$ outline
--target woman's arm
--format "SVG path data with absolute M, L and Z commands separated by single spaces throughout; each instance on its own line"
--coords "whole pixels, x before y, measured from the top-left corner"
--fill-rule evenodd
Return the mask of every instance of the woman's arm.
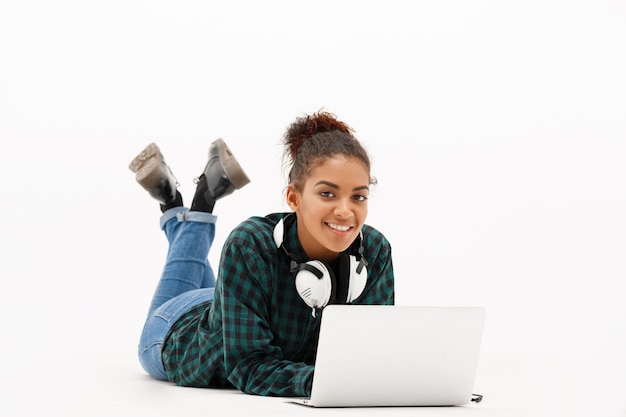
M 368 282 L 362 294 L 352 304 L 393 305 L 395 301 L 394 279 L 394 275 L 391 246 L 385 237 L 379 232 L 372 228 L 368 228 L 366 232 L 364 229 L 366 259 L 368 262 Z
M 261 395 L 286 396 L 309 396 L 312 382 L 313 366 L 301 363 L 284 360 L 283 350 L 275 344 L 270 324 L 271 276 L 272 272 L 270 263 L 262 257 L 260 250 L 247 242 L 230 240 L 223 250 L 220 270 L 222 306 L 222 321 L 224 340 L 224 362 L 227 378 L 235 387 L 246 393 Z

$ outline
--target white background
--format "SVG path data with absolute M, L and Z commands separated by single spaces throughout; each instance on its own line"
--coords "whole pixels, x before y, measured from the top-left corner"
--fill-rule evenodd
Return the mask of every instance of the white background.
M 502 394 L 501 403 L 514 410 L 538 407 L 548 415 L 626 415 L 625 265 L 626 237 L 626 3 L 617 0 L 457 1 L 76 1 L 0 0 L 0 202 L 2 255 L 0 265 L 1 386 L 0 407 L 16 414 L 44 410 L 53 415 L 125 414 L 134 398 L 133 387 L 111 400 L 110 389 L 138 377 L 141 395 L 134 416 L 158 384 L 144 377 L 135 360 L 136 341 L 164 258 L 166 243 L 158 227 L 159 206 L 136 183 L 127 163 L 151 141 L 157 142 L 178 179 L 188 204 L 212 139 L 224 137 L 251 178 L 253 183 L 218 203 L 219 228 L 211 260 L 217 263 L 221 243 L 231 228 L 246 217 L 284 210 L 280 138 L 294 117 L 325 108 L 352 126 L 371 154 L 378 184 L 370 199 L 369 223 L 384 232 L 394 246 L 397 304 L 486 306 L 488 313 L 479 383 Z

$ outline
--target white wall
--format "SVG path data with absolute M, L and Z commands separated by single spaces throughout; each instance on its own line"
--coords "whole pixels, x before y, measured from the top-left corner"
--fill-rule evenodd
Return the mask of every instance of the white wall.
M 3 332 L 25 340 L 61 341 L 67 346 L 44 361 L 35 342 L 21 345 L 16 356 L 29 359 L 10 361 L 6 372 L 19 381 L 26 371 L 68 363 L 79 350 L 77 340 L 132 352 L 167 247 L 158 226 L 158 207 L 136 183 L 126 165 L 150 140 L 158 143 L 177 176 L 188 203 L 194 190 L 192 179 L 201 173 L 210 141 L 220 136 L 227 140 L 253 182 L 216 206 L 220 221 L 216 247 L 242 218 L 284 209 L 280 138 L 286 126 L 297 116 L 325 108 L 350 124 L 371 152 L 379 183 L 371 199 L 369 223 L 384 231 L 394 246 L 398 304 L 442 305 L 477 304 L 488 307 L 485 352 L 554 355 L 585 364 L 600 378 L 626 371 L 624 359 L 626 212 L 625 120 L 626 104 L 626 5 L 620 1 L 310 1 L 31 1 L 0 1 L 0 203 L 2 247 L 0 309 Z M 15 356 L 14 347 L 1 344 L 7 355 Z M 217 263 L 219 249 L 210 256 Z

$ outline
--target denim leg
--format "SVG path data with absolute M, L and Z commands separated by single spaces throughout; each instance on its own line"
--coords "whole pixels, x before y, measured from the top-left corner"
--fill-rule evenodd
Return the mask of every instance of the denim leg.
M 141 365 L 148 374 L 157 379 L 166 381 L 168 378 L 164 368 L 161 356 L 162 346 L 166 335 L 173 324 L 186 312 L 196 305 L 213 299 L 214 292 L 214 288 L 203 288 L 189 291 L 169 300 L 164 304 L 156 309 L 146 322 L 141 335 L 138 352 Z
M 168 380 L 161 359 L 161 347 L 168 331 L 176 320 L 195 305 L 213 299 L 215 275 L 208 261 L 208 255 L 215 233 L 216 216 L 208 213 L 192 212 L 182 207 L 177 207 L 164 212 L 160 224 L 165 233 L 169 243 L 169 247 L 164 268 L 153 297 L 139 343 L 139 359 L 144 369 L 152 376 L 158 379 Z
M 161 217 L 161 226 L 165 233 L 169 243 L 168 253 L 159 283 L 155 291 L 149 310 L 148 316 L 152 315 L 153 311 L 170 299 L 187 291 L 215 286 L 215 277 L 213 271 L 208 262 L 208 254 L 215 236 L 215 224 L 217 217 L 209 213 L 197 212 L 189 212 L 186 208 L 178 207 L 167 211 Z

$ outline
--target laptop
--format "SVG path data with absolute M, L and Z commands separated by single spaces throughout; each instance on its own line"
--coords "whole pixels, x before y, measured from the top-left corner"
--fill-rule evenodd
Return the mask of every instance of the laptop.
M 323 310 L 311 397 L 295 399 L 289 401 L 314 407 L 443 406 L 457 406 L 479 401 L 483 397 L 473 393 L 486 312 L 483 307 L 458 307 L 329 305 Z

